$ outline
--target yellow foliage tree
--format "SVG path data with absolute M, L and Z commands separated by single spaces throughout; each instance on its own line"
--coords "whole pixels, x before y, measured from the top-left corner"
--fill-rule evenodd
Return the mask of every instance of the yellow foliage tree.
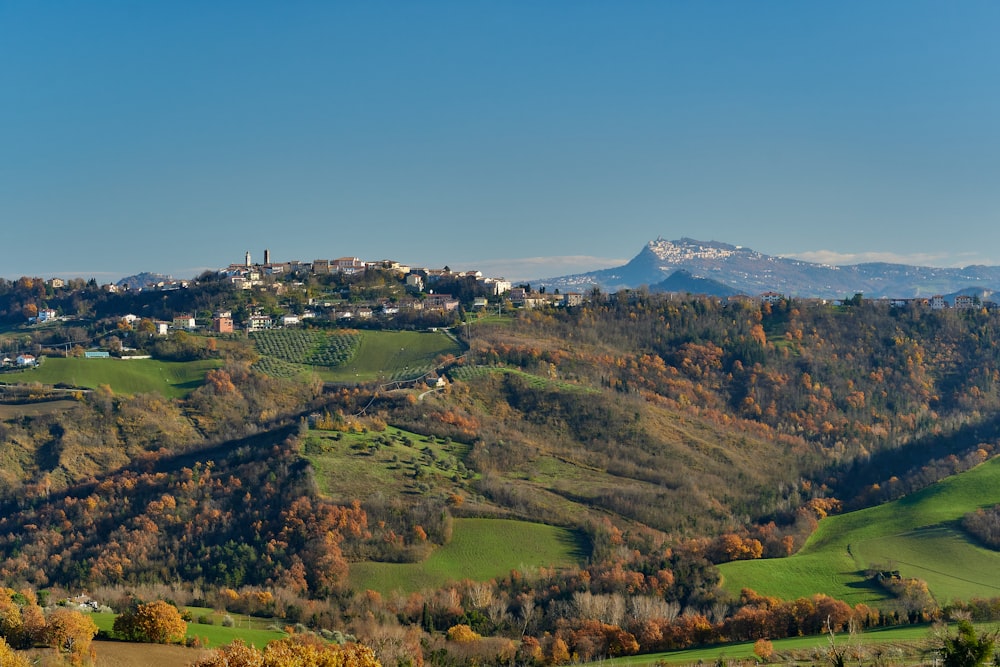
M 26 658 L 20 655 L 12 649 L 8 643 L 0 636 L 0 667 L 29 667 L 30 663 Z
M 140 604 L 124 612 L 115 619 L 113 629 L 115 633 L 130 641 L 158 643 L 183 643 L 187 630 L 187 625 L 176 607 L 164 601 L 155 601 L 150 603 Z
M 304 635 L 295 635 L 268 644 L 263 653 L 239 639 L 227 646 L 217 650 L 214 654 L 196 663 L 194 667 L 382 667 L 371 648 L 358 644 L 348 644 L 344 645 L 328 644 L 316 638 Z
M 447 640 L 461 643 L 465 643 L 474 642 L 481 639 L 481 635 L 473 631 L 469 625 L 463 624 L 459 624 L 451 627 L 447 630 Z
M 92 641 L 99 629 L 90 616 L 75 610 L 64 608 L 58 608 L 48 616 L 45 632 L 48 644 L 60 651 L 68 654 L 73 664 L 82 664 L 86 658 L 90 656 Z

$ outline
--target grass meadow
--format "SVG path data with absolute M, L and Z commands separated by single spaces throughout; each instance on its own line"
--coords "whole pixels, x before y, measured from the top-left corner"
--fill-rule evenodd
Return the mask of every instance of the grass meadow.
M 203 615 L 210 617 L 213 621 L 212 625 L 193 622 L 187 622 L 187 637 L 199 639 L 205 647 L 214 648 L 228 644 L 238 638 L 261 649 L 269 642 L 287 636 L 283 631 L 272 629 L 273 624 L 282 624 L 280 620 L 254 617 L 241 614 L 230 614 L 234 621 L 233 627 L 224 627 L 221 623 L 226 614 L 200 607 L 186 607 L 195 619 Z M 100 630 L 111 634 L 116 614 L 109 612 L 96 612 L 91 615 Z
M 849 660 L 848 664 L 880 664 L 876 659 L 877 655 L 883 664 L 902 665 L 931 663 L 934 659 L 929 653 L 933 645 L 934 627 L 926 624 L 872 629 L 855 635 L 839 634 L 834 639 L 837 649 L 848 647 L 849 654 L 860 653 L 868 655 L 867 659 Z M 721 660 L 731 664 L 735 661 L 762 664 L 753 654 L 754 642 L 749 641 L 652 654 L 646 654 L 601 660 L 587 665 L 607 667 L 653 667 L 657 665 L 691 665 L 716 664 Z M 827 654 L 831 646 L 829 635 L 772 639 L 774 654 L 769 662 L 773 664 L 787 665 L 802 664 L 806 665 L 833 664 Z M 988 624 L 976 625 L 980 632 L 996 631 L 996 626 Z
M 865 580 L 864 571 L 875 563 L 883 569 L 899 570 L 903 577 L 915 577 L 926 581 L 930 591 L 940 605 L 958 599 L 1000 596 L 1000 553 L 982 547 L 961 529 L 960 522 L 963 515 L 980 507 L 987 507 L 1000 503 L 1000 458 L 995 458 L 966 472 L 948 478 L 921 491 L 884 505 L 823 519 L 816 531 L 798 553 L 788 558 L 727 563 L 720 567 L 726 588 L 735 593 L 745 586 L 763 594 L 789 599 L 824 593 L 851 603 L 878 603 L 888 597 L 882 589 Z
M 564 567 L 580 563 L 586 556 L 586 548 L 581 537 L 570 530 L 541 524 L 501 519 L 455 519 L 452 542 L 435 550 L 428 559 L 420 563 L 377 563 L 373 562 L 353 563 L 350 567 L 350 583 L 355 590 L 374 590 L 384 593 L 399 591 L 410 592 L 440 587 L 450 582 L 464 580 L 485 581 L 507 575 L 513 570 L 543 567 Z
M 46 357 L 38 367 L 15 375 L 18 383 L 38 382 L 46 385 L 64 384 L 83 388 L 94 389 L 101 385 L 109 385 L 116 393 L 128 395 L 155 392 L 170 398 L 183 397 L 202 384 L 208 371 L 219 366 L 218 360 L 204 360 L 188 362 L 176 362 L 147 359 L 135 360 Z

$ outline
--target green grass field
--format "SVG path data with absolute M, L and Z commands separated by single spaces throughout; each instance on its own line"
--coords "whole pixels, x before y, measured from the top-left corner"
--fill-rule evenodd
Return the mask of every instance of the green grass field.
M 933 627 L 926 625 L 919 625 L 872 629 L 856 635 L 840 634 L 835 637 L 836 647 L 861 647 L 868 652 L 868 659 L 852 661 L 848 664 L 876 664 L 872 656 L 876 649 L 880 649 L 884 659 L 883 664 L 918 664 L 928 657 L 926 652 L 933 644 Z M 585 665 L 609 667 L 653 667 L 657 665 L 689 665 L 714 664 L 721 659 L 725 661 L 751 660 L 760 663 L 754 658 L 753 641 L 726 644 L 660 653 L 639 655 L 603 660 Z M 830 664 L 827 652 L 830 647 L 830 638 L 826 635 L 772 640 L 774 655 L 769 662 L 773 664 Z M 976 625 L 980 633 L 996 630 L 995 626 L 988 624 Z
M 210 625 L 191 622 L 187 624 L 187 638 L 200 638 L 206 647 L 219 647 L 230 643 L 235 639 L 239 638 L 262 649 L 268 642 L 287 636 L 283 631 L 270 629 L 274 625 L 282 625 L 281 620 L 260 618 L 238 614 L 230 614 L 234 621 L 234 627 L 225 627 L 220 624 L 225 614 L 202 608 L 188 607 L 195 619 L 204 614 L 211 616 L 214 623 Z M 100 630 L 111 633 L 117 614 L 96 612 L 91 615 Z
M 548 566 L 561 567 L 580 563 L 586 556 L 582 538 L 569 530 L 546 525 L 512 520 L 490 519 L 455 519 L 452 542 L 435 550 L 427 560 L 421 563 L 379 563 L 369 562 L 350 564 L 350 583 L 357 590 L 370 589 L 385 593 L 396 591 L 410 592 L 440 587 L 449 582 L 464 580 L 484 581 L 507 575 L 512 570 Z
M 18 383 L 38 382 L 50 385 L 63 384 L 92 389 L 105 384 L 111 386 L 115 393 L 132 394 L 156 392 L 171 398 L 182 397 L 202 384 L 208 370 L 218 367 L 221 363 L 216 360 L 204 360 L 188 362 L 172 362 L 149 359 L 125 361 L 113 358 L 97 359 L 46 357 L 38 367 L 13 376 Z
M 961 517 L 972 510 L 1000 503 L 1000 458 L 995 458 L 969 471 L 949 478 L 917 493 L 880 506 L 824 519 L 799 553 L 784 559 L 733 562 L 720 566 L 726 588 L 735 593 L 745 586 L 760 593 L 788 599 L 824 593 L 851 603 L 877 603 L 888 597 L 882 589 L 865 581 L 863 571 L 876 562 L 887 569 L 898 569 L 902 576 L 924 579 L 939 605 L 957 599 L 1000 596 L 1000 582 L 995 575 L 1000 569 L 1000 552 L 985 549 L 974 542 L 960 528 Z

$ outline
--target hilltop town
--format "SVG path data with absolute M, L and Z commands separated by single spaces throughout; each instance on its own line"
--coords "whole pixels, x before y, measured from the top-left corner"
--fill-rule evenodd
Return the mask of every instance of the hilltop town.
M 77 356 L 103 354 L 119 356 L 143 347 L 146 336 L 166 337 L 175 331 L 202 331 L 218 334 L 249 333 L 304 325 L 408 329 L 453 327 L 463 321 L 466 313 L 493 311 L 502 313 L 506 309 L 580 306 L 601 291 L 595 284 L 589 290 L 564 291 L 488 276 L 477 270 L 460 271 L 412 266 L 391 259 L 367 260 L 352 256 L 329 259 L 274 261 L 269 250 L 263 250 L 263 261 L 257 263 L 248 250 L 243 260 L 189 280 L 145 273 L 100 286 L 93 280 L 22 277 L 15 281 L 0 281 L 0 323 L 23 330 L 25 336 L 2 338 L 3 366 L 33 366 L 42 350 Z M 876 299 L 892 308 L 919 308 L 933 310 L 995 310 L 996 303 L 973 294 Z M 755 295 L 740 294 L 716 298 L 722 303 L 765 304 L 772 307 L 790 299 L 785 293 L 771 290 Z M 799 299 L 795 301 L 856 305 L 864 298 L 861 293 L 840 300 Z

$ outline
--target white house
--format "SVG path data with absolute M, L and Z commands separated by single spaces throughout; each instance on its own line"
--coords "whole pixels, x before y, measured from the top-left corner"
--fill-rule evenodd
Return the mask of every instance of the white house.
M 769 291 L 760 295 L 760 303 L 765 304 L 774 305 L 779 303 L 783 299 L 783 295 L 779 293 L 771 291 Z
M 20 367 L 26 367 L 33 366 L 37 365 L 37 361 L 35 356 L 30 354 L 21 354 L 16 359 L 16 365 Z

